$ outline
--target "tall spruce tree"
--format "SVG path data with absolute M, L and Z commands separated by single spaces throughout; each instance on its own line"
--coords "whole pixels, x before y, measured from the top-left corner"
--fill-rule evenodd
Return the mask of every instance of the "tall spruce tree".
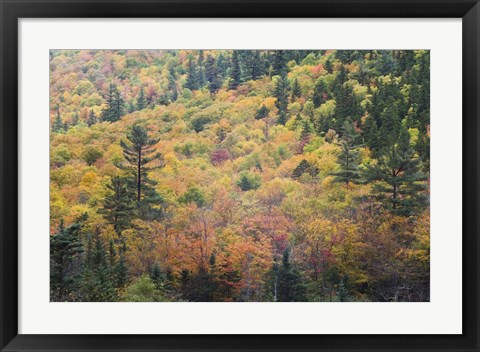
M 427 205 L 428 198 L 425 191 L 427 187 L 426 182 L 427 177 L 421 170 L 421 162 L 410 143 L 410 137 L 406 128 L 402 127 L 400 132 L 396 138 L 391 138 L 389 145 L 382 152 L 376 164 L 367 165 L 365 172 L 365 179 L 373 183 L 373 193 L 376 199 L 382 201 L 385 207 L 394 213 L 399 215 L 408 216 L 412 215 L 424 209 Z
M 197 68 L 194 59 L 193 61 L 193 56 L 190 56 L 188 63 L 187 75 L 187 79 L 185 85 L 185 87 L 193 91 L 193 90 L 197 90 L 199 88 L 197 72 Z
M 265 74 L 265 68 L 264 59 L 262 58 L 259 50 L 254 50 L 252 55 L 251 56 L 251 60 L 250 67 L 251 71 L 250 75 L 252 80 L 255 80 Z
M 239 54 L 237 50 L 234 50 L 232 56 L 231 60 L 230 77 L 228 88 L 231 90 L 237 89 L 241 82 L 241 75 L 242 75 L 241 71 Z
M 290 262 L 290 252 L 288 248 L 283 252 L 282 265 L 277 269 L 278 273 L 278 286 L 277 291 L 278 297 L 278 301 L 283 302 L 300 302 L 306 300 L 306 288 L 303 282 L 300 273 L 294 268 Z
M 78 112 L 75 112 L 72 117 L 72 126 L 76 126 L 78 124 L 79 120 L 79 116 Z
M 120 235 L 123 230 L 129 226 L 133 213 L 134 208 L 132 192 L 129 188 L 129 179 L 122 177 L 116 176 L 111 179 L 111 183 L 107 185 L 108 193 L 103 202 L 103 207 L 97 211 L 104 216 L 104 218 L 112 224 L 117 234 Z
M 147 103 L 143 86 L 140 89 L 139 94 L 137 98 L 136 105 L 137 110 L 139 110 L 139 111 L 144 109 L 147 107 Z
M 206 60 L 206 78 L 208 82 L 208 87 L 211 94 L 214 94 L 221 88 L 222 84 L 221 80 L 219 76 L 217 65 L 215 59 L 209 55 Z
M 373 116 L 370 113 L 365 119 L 362 133 L 366 144 L 370 149 L 374 158 L 378 157 L 381 148 L 380 147 L 379 134 L 377 124 Z
M 95 115 L 95 113 L 92 108 L 90 111 L 86 122 L 89 127 L 90 127 L 94 124 L 97 123 L 97 119 Z
M 359 103 L 356 98 L 352 88 L 347 85 L 338 88 L 335 98 L 336 102 L 335 109 L 335 129 L 340 130 L 343 126 L 346 119 L 349 118 L 353 121 L 359 123 L 362 115 L 362 109 Z
M 207 83 L 206 77 L 205 70 L 204 53 L 202 49 L 201 51 L 200 49 L 197 62 L 197 80 L 199 88 L 203 88 Z
M 81 276 L 81 256 L 83 252 L 83 247 L 80 236 L 81 223 L 75 223 L 69 227 L 65 228 L 62 221 L 57 231 L 50 239 L 50 300 L 59 302 L 66 301 L 74 301 L 78 299 L 77 290 L 78 290 Z
M 100 237 L 100 233 L 97 229 L 93 239 L 93 246 L 88 247 L 91 253 L 87 253 L 84 268 L 82 286 L 81 290 L 82 294 L 82 300 L 90 302 L 110 302 L 116 300 L 116 294 L 112 272 L 103 241 Z
M 105 98 L 107 104 L 106 108 L 102 112 L 101 117 L 102 121 L 114 122 L 119 120 L 125 114 L 124 100 L 115 84 L 111 83 L 109 88 L 109 92 L 107 94 Z
M 288 106 L 288 90 L 289 86 L 288 81 L 286 77 L 281 76 L 277 79 L 275 88 L 274 93 L 275 99 L 276 97 L 275 106 L 278 111 L 278 117 L 277 122 L 283 125 L 287 122 Z
M 322 80 L 318 80 L 315 84 L 314 89 L 312 100 L 315 107 L 316 108 L 320 107 L 320 106 L 326 102 L 327 98 L 327 87 L 326 83 Z
M 338 143 L 341 148 L 340 154 L 338 156 L 338 163 L 340 167 L 340 171 L 333 173 L 335 182 L 342 182 L 349 186 L 350 182 L 357 183 L 361 178 L 359 169 L 360 159 L 359 148 L 362 146 L 358 143 L 359 135 L 355 130 L 353 122 L 347 117 L 341 130 L 342 134 L 339 143 Z
M 56 107 L 56 116 L 54 121 L 52 125 L 52 131 L 55 132 L 59 132 L 64 129 L 64 127 L 62 119 L 60 114 L 60 110 L 58 104 Z
M 287 52 L 284 50 L 275 50 L 273 56 L 273 62 L 272 69 L 273 69 L 272 73 L 274 76 L 277 75 L 284 77 L 287 75 L 288 71 L 287 63 L 288 61 L 287 56 Z
M 302 93 L 301 90 L 300 84 L 298 83 L 298 79 L 295 78 L 295 79 L 293 82 L 291 89 L 291 98 L 292 102 L 296 101 L 299 97 L 300 98 Z
M 168 87 L 170 100 L 171 102 L 175 102 L 178 98 L 178 92 L 176 80 L 176 75 L 174 70 L 172 68 L 168 76 Z
M 114 280 L 114 284 L 116 288 L 124 288 L 128 283 L 129 276 L 129 272 L 127 267 L 124 252 L 125 254 L 125 248 L 120 248 L 119 253 L 119 258 L 113 270 Z

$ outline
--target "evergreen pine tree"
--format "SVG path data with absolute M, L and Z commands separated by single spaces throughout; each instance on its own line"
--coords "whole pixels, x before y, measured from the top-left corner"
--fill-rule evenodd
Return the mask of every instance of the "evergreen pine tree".
M 373 116 L 369 114 L 366 118 L 363 128 L 363 136 L 367 146 L 369 147 L 372 152 L 372 156 L 377 157 L 380 150 L 380 144 L 377 124 Z
M 97 119 L 93 110 L 92 108 L 89 113 L 89 114 L 86 124 L 90 127 L 97 122 Z
M 102 112 L 101 117 L 102 121 L 114 122 L 119 120 L 124 114 L 124 100 L 117 88 L 115 84 L 111 83 L 109 89 L 109 91 L 105 98 L 107 106 Z
M 90 261 L 85 261 L 85 267 L 83 273 L 82 291 L 83 295 L 82 300 L 90 302 L 110 302 L 116 300 L 116 294 L 111 274 L 111 270 L 103 242 L 98 231 L 95 233 L 93 246 L 91 250 L 92 252 L 87 255 Z
M 231 62 L 230 77 L 228 88 L 231 90 L 237 89 L 237 88 L 241 82 L 241 72 L 239 54 L 237 50 L 234 50 L 232 56 Z
M 278 301 L 283 302 L 300 302 L 306 300 L 306 288 L 302 281 L 302 278 L 300 274 L 291 264 L 289 260 L 290 253 L 288 248 L 283 252 L 282 265 L 278 269 L 278 286 L 277 290 L 278 296 Z
M 344 123 L 343 127 L 341 131 L 342 133 L 339 144 L 341 151 L 338 157 L 338 163 L 340 167 L 340 171 L 332 174 L 336 177 L 333 179 L 337 182 L 344 182 L 348 187 L 350 182 L 358 182 L 360 179 L 359 165 L 361 161 L 360 157 L 358 149 L 362 146 L 357 141 L 359 137 L 358 133 L 357 133 L 351 120 L 347 118 Z
M 421 170 L 421 163 L 410 143 L 410 137 L 408 132 L 403 126 L 397 137 L 390 140 L 388 146 L 383 150 L 376 164 L 368 165 L 365 171 L 365 179 L 371 182 L 378 181 L 373 184 L 372 191 L 377 199 L 383 202 L 384 206 L 395 214 L 409 216 L 423 209 L 427 206 L 426 183 L 426 176 Z
M 173 70 L 170 70 L 170 72 L 168 76 L 168 89 L 170 94 L 170 98 L 171 102 L 175 102 L 178 98 L 178 91 L 176 82 L 175 73 Z
M 219 76 L 221 79 L 225 79 L 227 76 L 227 71 L 229 67 L 229 62 L 227 58 L 221 53 L 220 53 L 217 58 L 216 63 L 217 69 Z
M 136 107 L 138 111 L 145 109 L 147 106 L 147 102 L 146 100 L 143 85 L 140 89 L 139 94 L 137 98 Z
M 64 127 L 62 119 L 60 114 L 60 110 L 58 104 L 56 107 L 56 116 L 54 121 L 52 125 L 52 131 L 55 132 L 59 132 L 64 129 L 62 128 Z
M 275 99 L 276 97 L 275 106 L 278 111 L 278 117 L 277 122 L 283 125 L 287 122 L 288 104 L 288 87 L 289 89 L 288 81 L 286 77 L 279 77 L 276 83 L 274 93 Z
M 69 227 L 65 228 L 62 221 L 57 232 L 50 239 L 50 297 L 51 301 L 63 302 L 64 301 L 73 301 L 77 299 L 77 293 L 81 272 L 81 255 L 83 252 L 83 246 L 79 236 L 81 225 L 80 223 L 75 223 Z
M 261 56 L 259 50 L 254 50 L 252 55 L 251 56 L 251 62 L 250 67 L 251 71 L 250 75 L 252 80 L 255 80 L 265 74 L 265 69 L 264 60 Z
M 308 173 L 310 176 L 315 177 L 319 174 L 319 169 L 314 165 L 310 164 L 307 160 L 303 159 L 292 172 L 292 178 L 297 179 L 299 179 L 303 174 Z
M 327 96 L 327 87 L 324 81 L 322 80 L 318 80 L 315 85 L 312 100 L 315 107 L 316 108 L 320 107 L 320 106 L 326 102 Z
M 155 263 L 152 268 L 150 272 L 150 278 L 155 285 L 157 290 L 160 290 L 164 288 L 163 285 L 165 278 L 165 276 L 157 262 Z
M 257 111 L 255 114 L 255 119 L 259 120 L 262 119 L 263 119 L 268 116 L 270 110 L 263 104 L 262 105 Z
M 206 65 L 206 78 L 208 82 L 208 87 L 211 94 L 215 94 L 220 88 L 222 84 L 220 77 L 218 72 L 217 65 L 214 58 L 210 56 L 207 56 Z
M 207 82 L 205 73 L 204 60 L 204 54 L 203 50 L 200 50 L 199 52 L 197 64 L 197 80 L 199 88 L 201 88 L 205 86 Z
M 335 130 L 340 130 L 343 126 L 344 123 L 347 118 L 351 118 L 351 120 L 358 123 L 360 121 L 362 114 L 362 110 L 360 105 L 357 101 L 352 88 L 346 85 L 338 89 L 335 98 L 336 102 L 335 111 L 335 115 L 336 121 L 335 126 Z
M 119 258 L 113 272 L 114 276 L 114 283 L 116 288 L 122 288 L 126 286 L 128 282 L 128 275 L 129 277 L 128 269 L 126 265 L 125 257 L 124 255 L 125 249 L 120 249 L 119 254 Z
M 129 226 L 133 214 L 134 206 L 132 200 L 132 193 L 128 187 L 128 179 L 123 177 L 116 176 L 111 179 L 111 183 L 107 185 L 108 193 L 103 202 L 103 207 L 97 211 L 104 216 L 104 218 L 112 224 L 117 234 L 120 235 L 123 230 Z
M 193 91 L 194 90 L 198 90 L 199 86 L 197 79 L 197 69 L 194 61 L 192 55 L 189 59 L 187 73 L 187 79 L 185 85 L 185 87 Z
M 160 139 L 153 139 L 149 137 L 146 129 L 137 124 L 133 126 L 131 130 L 127 135 L 128 142 L 121 141 L 121 145 L 126 163 L 118 165 L 121 168 L 130 171 L 134 179 L 135 195 L 135 200 L 137 204 L 137 208 L 140 212 L 140 216 L 144 218 L 147 216 L 159 217 L 161 211 L 158 205 L 162 203 L 162 198 L 158 194 L 153 187 L 157 183 L 148 177 L 148 172 L 153 169 L 152 162 L 159 160 L 162 154 L 155 152 L 155 145 Z
M 346 302 L 350 301 L 347 288 L 345 284 L 344 280 L 341 280 L 338 287 L 337 296 L 339 301 L 342 302 Z
M 292 102 L 297 101 L 295 100 L 301 97 L 301 88 L 298 82 L 298 79 L 295 79 L 292 85 L 291 92 L 291 98 Z
M 78 112 L 75 112 L 72 117 L 72 126 L 76 126 L 78 124 L 79 120 L 79 116 Z
M 274 52 L 272 70 L 273 68 L 273 76 L 278 75 L 285 78 L 288 72 L 287 61 L 287 54 L 285 50 L 275 50 Z
M 307 160 L 303 159 L 292 172 L 292 178 L 297 179 L 299 178 L 310 169 L 310 165 Z

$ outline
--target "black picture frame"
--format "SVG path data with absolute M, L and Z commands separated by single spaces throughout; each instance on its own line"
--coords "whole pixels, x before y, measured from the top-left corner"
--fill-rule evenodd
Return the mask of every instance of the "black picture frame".
M 318 351 L 479 351 L 479 244 L 478 237 L 480 224 L 478 209 L 479 163 L 478 159 L 479 141 L 479 94 L 480 6 L 476 0 L 270 0 L 119 0 L 107 1 L 71 0 L 0 0 L 1 29 L 0 129 L 1 133 L 0 150 L 0 251 L 0 351 L 194 351 L 198 350 L 227 351 L 273 351 L 277 350 Z M 463 94 L 463 156 L 463 234 L 463 334 L 459 335 L 26 335 L 18 334 L 18 205 L 18 18 L 83 18 L 137 17 L 226 17 L 288 17 L 405 18 L 462 18 Z

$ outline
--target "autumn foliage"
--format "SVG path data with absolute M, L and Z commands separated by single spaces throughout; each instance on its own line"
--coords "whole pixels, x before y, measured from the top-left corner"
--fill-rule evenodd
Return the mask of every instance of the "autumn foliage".
M 429 51 L 358 51 L 138 50 L 60 50 L 51 52 L 50 137 L 51 301 L 238 301 L 429 301 L 430 242 L 429 193 Z

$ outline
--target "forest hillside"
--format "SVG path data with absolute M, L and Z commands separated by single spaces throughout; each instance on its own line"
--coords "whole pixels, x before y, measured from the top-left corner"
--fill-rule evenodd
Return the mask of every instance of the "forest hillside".
M 58 50 L 50 52 L 50 125 L 51 301 L 429 301 L 430 242 L 429 197 L 430 51 L 238 50 Z

